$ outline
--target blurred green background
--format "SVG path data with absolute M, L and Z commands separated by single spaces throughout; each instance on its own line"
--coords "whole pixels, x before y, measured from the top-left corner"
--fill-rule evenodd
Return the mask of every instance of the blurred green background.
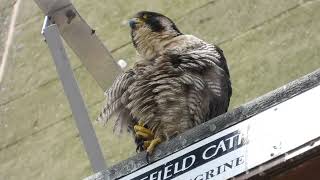
M 230 110 L 312 71 L 320 68 L 320 37 L 319 33 L 320 25 L 320 2 L 316 0 L 243 0 L 239 1 L 229 0 L 185 0 L 165 1 L 143 0 L 139 1 L 119 0 L 73 0 L 74 4 L 82 16 L 96 32 L 113 54 L 116 59 L 125 59 L 132 65 L 135 59 L 135 50 L 130 43 L 129 29 L 126 22 L 129 17 L 139 10 L 150 10 L 162 13 L 173 19 L 182 32 L 195 35 L 202 39 L 220 46 L 224 50 L 231 73 L 232 82 L 234 91 Z M 43 15 L 32 0 L 22 0 L 19 12 L 13 43 L 11 47 L 4 81 L 0 88 L 0 180 L 31 179 L 80 179 L 92 174 L 91 168 L 72 118 L 71 112 L 64 94 L 49 52 L 40 33 L 43 20 Z M 135 154 L 135 148 L 131 139 L 126 135 L 122 137 L 117 137 L 111 134 L 112 122 L 106 128 L 94 123 L 95 129 L 109 166 Z M 74 54 L 68 49 L 74 71 L 92 119 L 96 117 L 103 101 L 103 92 L 81 64 Z M 2 56 L 11 14 L 14 2 L 10 0 L 0 0 L 0 60 Z

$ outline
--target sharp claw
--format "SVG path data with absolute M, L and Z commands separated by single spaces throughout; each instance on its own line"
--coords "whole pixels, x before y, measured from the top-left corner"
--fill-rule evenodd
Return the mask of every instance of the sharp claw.
M 150 153 L 148 152 L 146 152 L 146 161 L 149 165 L 150 159 Z
M 148 127 L 141 124 L 141 123 L 137 123 L 139 124 L 134 126 L 135 137 L 135 141 L 137 146 L 136 148 L 136 152 L 140 152 L 145 150 L 147 151 L 146 158 L 146 159 L 149 164 L 150 157 L 154 150 L 157 145 L 162 142 L 161 138 L 157 137 L 158 138 L 154 138 L 154 134 L 153 133 Z
M 136 151 L 137 153 L 143 151 L 144 149 L 144 141 L 143 140 L 136 137 L 135 140 L 136 146 L 137 144 Z
M 136 149 L 136 153 L 142 152 L 141 151 L 141 146 L 137 145 Z
M 146 156 L 147 163 L 149 163 L 150 159 L 150 155 L 151 156 L 153 152 L 155 147 L 162 141 L 161 138 L 157 137 L 159 138 L 153 139 L 154 140 L 147 142 L 148 141 L 144 141 L 144 143 L 149 144 L 147 148 L 146 153 L 147 153 Z
M 150 145 L 151 141 L 144 141 L 143 144 L 143 148 L 144 150 L 148 149 L 148 148 Z

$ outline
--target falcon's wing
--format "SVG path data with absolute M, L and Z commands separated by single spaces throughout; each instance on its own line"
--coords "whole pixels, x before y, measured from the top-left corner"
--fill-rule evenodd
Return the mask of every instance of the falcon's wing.
M 225 58 L 221 49 L 215 46 L 214 47 L 210 45 L 208 48 L 198 49 L 179 55 L 171 55 L 171 62 L 180 70 L 181 74 L 179 77 L 180 82 L 186 85 L 186 93 L 190 115 L 193 116 L 194 124 L 196 125 L 202 123 L 227 111 L 232 91 L 229 73 Z
M 215 46 L 216 51 L 220 55 L 216 58 L 213 58 L 216 65 L 215 67 L 208 71 L 204 78 L 208 86 L 208 89 L 213 93 L 212 96 L 210 104 L 213 108 L 210 108 L 209 119 L 210 119 L 219 115 L 227 111 L 229 106 L 230 99 L 232 94 L 232 90 L 229 72 L 226 60 L 222 50 L 219 47 Z
M 97 121 L 101 121 L 105 123 L 114 115 L 117 116 L 117 119 L 114 126 L 114 131 L 118 133 L 122 132 L 123 129 L 128 127 L 130 130 L 134 120 L 133 120 L 130 114 L 130 112 L 125 106 L 127 103 L 128 92 L 127 91 L 128 87 L 134 82 L 134 74 L 133 70 L 129 70 L 119 75 L 110 88 L 105 92 L 106 100 L 105 105 L 104 105 L 100 114 L 97 119 Z

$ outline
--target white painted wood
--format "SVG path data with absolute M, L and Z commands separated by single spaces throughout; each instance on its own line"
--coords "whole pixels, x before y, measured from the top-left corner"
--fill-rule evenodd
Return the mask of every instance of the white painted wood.
M 304 152 L 320 145 L 318 141 L 313 142 L 312 145 L 296 150 L 295 149 L 308 142 L 320 138 L 320 113 L 319 109 L 320 105 L 320 85 L 312 89 L 275 106 L 248 119 L 203 140 L 160 160 L 153 163 L 133 173 L 121 178 L 121 180 L 131 180 L 136 178 L 148 180 L 173 179 L 181 180 L 220 179 L 227 179 L 258 166 L 281 155 L 285 155 L 284 159 L 290 159 Z M 242 140 L 239 144 L 244 143 L 237 147 L 234 143 L 230 149 L 230 138 L 224 138 L 234 132 L 240 132 Z M 195 161 L 190 158 L 184 165 L 182 160 L 176 160 L 189 153 L 188 158 L 194 155 Z M 195 164 L 203 162 L 206 158 L 212 156 L 213 159 L 199 166 Z M 186 169 L 182 173 L 175 177 L 173 176 L 185 165 Z M 214 144 L 212 143 L 219 139 L 223 139 Z M 231 168 L 224 164 L 232 165 Z M 175 169 L 176 162 L 177 164 L 178 169 Z M 197 150 L 202 147 L 206 149 Z M 215 152 L 219 153 L 214 157 Z M 222 155 L 217 155 L 222 152 Z M 195 165 L 192 168 L 191 164 Z

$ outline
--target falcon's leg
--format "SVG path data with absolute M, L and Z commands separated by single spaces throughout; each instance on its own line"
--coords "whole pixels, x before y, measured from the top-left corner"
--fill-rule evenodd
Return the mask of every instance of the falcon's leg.
M 134 128 L 134 130 L 137 136 L 143 139 L 148 140 L 153 139 L 154 135 L 151 130 L 150 130 L 146 128 L 142 125 L 138 124 L 140 125 L 135 125 Z
M 144 141 L 144 140 L 138 137 L 135 137 L 135 142 L 137 146 L 136 148 L 136 152 L 141 152 L 145 150 L 150 146 L 151 140 Z
M 144 142 L 143 139 L 141 139 L 137 137 L 135 137 L 135 143 L 137 147 L 136 146 L 136 150 L 137 154 L 139 152 L 141 152 L 145 150 L 144 146 Z
M 145 141 L 145 145 L 144 143 L 145 146 L 148 145 L 147 147 L 147 151 L 146 149 L 147 153 L 146 157 L 148 164 L 149 162 L 149 158 L 150 156 L 153 152 L 156 146 L 162 142 L 162 139 L 158 137 L 150 141 Z
M 150 146 L 151 142 L 152 141 L 144 141 L 144 149 L 146 149 Z
M 134 126 L 135 136 L 135 141 L 137 145 L 136 151 L 139 152 L 146 150 L 150 143 L 149 139 L 150 140 L 154 139 L 154 135 L 151 130 L 150 130 L 146 127 L 144 127 L 142 123 L 137 123 L 139 124 Z
M 147 153 L 152 154 L 156 146 L 162 142 L 161 138 L 158 137 L 156 138 L 151 141 L 150 142 L 149 144 L 148 142 L 146 143 L 150 145 L 147 147 Z
M 134 130 L 136 135 L 136 139 L 135 139 L 137 146 L 136 152 L 137 151 L 147 150 L 147 153 L 146 157 L 148 163 L 149 162 L 149 158 L 150 156 L 153 152 L 156 146 L 162 142 L 162 139 L 159 137 L 154 137 L 154 136 L 153 132 L 146 127 L 141 123 L 137 123 L 139 124 L 134 126 Z

